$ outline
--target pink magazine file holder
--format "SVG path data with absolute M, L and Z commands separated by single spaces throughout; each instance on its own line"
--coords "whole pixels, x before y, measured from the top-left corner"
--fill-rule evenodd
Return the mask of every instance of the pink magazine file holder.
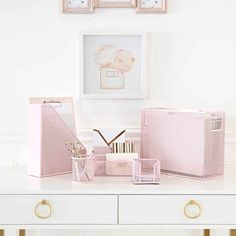
M 225 116 L 224 112 L 218 111 L 199 111 L 175 110 L 158 108 L 156 109 L 145 109 L 142 113 L 141 136 L 141 158 L 158 158 L 161 163 L 161 173 L 182 175 L 193 178 L 204 179 L 210 179 L 224 174 L 224 148 L 225 126 Z
M 67 149 L 65 143 L 70 142 L 78 142 L 80 143 L 75 134 L 67 125 L 57 112 L 51 105 L 45 104 L 29 104 L 29 136 L 28 140 L 29 146 L 28 174 L 33 176 L 40 177 L 50 176 L 68 173 L 72 172 L 72 166 L 71 153 Z M 86 154 L 86 150 L 84 147 L 81 153 Z M 82 148 L 84 146 L 81 144 Z

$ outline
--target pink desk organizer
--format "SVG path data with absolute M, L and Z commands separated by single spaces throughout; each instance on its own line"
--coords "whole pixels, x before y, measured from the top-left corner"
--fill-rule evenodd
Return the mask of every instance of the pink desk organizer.
M 95 175 L 98 176 L 132 176 L 132 163 L 131 161 L 127 161 L 123 160 L 125 161 L 95 161 Z
M 133 162 L 133 183 L 136 184 L 159 184 L 160 182 L 160 161 L 157 159 L 134 159 Z
M 132 176 L 132 166 L 133 158 L 134 158 L 138 157 L 136 153 L 109 153 L 107 157 L 96 155 L 95 158 L 95 175 L 98 176 Z
M 106 155 L 107 153 L 111 153 L 111 148 L 107 146 L 95 146 L 93 150 L 93 154 L 95 159 L 95 176 L 106 176 Z
M 161 169 L 163 173 L 182 175 L 193 178 L 206 179 L 210 179 L 223 174 L 224 172 L 224 148 L 225 126 L 225 117 L 224 112 L 216 111 L 190 111 L 182 110 L 160 109 L 145 109 L 142 113 L 141 142 L 141 158 L 154 158 L 158 157 L 161 163 Z

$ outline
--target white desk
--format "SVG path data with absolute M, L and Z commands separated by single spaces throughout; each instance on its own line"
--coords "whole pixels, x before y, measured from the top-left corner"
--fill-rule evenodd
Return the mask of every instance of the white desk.
M 73 183 L 71 180 L 71 175 L 64 175 L 45 178 L 42 179 L 26 176 L 26 169 L 0 168 L 0 228 L 21 228 L 25 229 L 38 228 L 66 228 L 91 229 L 100 228 L 123 229 L 127 228 L 132 229 L 142 228 L 145 229 L 176 228 L 196 228 L 200 229 L 211 228 L 227 228 L 231 229 L 236 228 L 236 170 L 227 170 L 225 176 L 211 181 L 206 181 L 194 180 L 171 176 L 162 176 L 161 181 L 161 185 L 133 185 L 130 178 L 102 177 L 96 177 L 95 182 L 85 183 Z M 36 205 L 43 200 L 46 200 L 51 207 L 52 211 L 51 215 L 46 219 L 42 219 L 36 216 L 34 210 Z M 199 216 L 193 219 L 188 218 L 184 213 L 184 207 L 190 200 L 194 200 L 194 204 L 188 209 L 189 216 L 197 216 L 199 210 L 195 203 L 201 207 L 201 211 Z M 38 208 L 40 215 L 47 216 L 49 212 L 49 208 L 46 204 Z

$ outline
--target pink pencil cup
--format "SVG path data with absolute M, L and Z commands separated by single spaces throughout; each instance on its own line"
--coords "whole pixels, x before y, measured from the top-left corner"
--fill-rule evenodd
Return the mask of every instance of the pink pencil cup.
M 71 157 L 72 159 L 72 165 L 73 181 L 80 182 L 86 182 L 93 181 L 94 179 L 94 157 L 89 155 L 85 155 L 79 158 Z

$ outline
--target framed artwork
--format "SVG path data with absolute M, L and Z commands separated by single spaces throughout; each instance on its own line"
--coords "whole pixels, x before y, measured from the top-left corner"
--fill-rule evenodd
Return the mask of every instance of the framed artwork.
M 137 13 L 165 13 L 166 11 L 166 0 L 137 0 Z
M 135 99 L 141 99 L 146 96 L 147 88 L 147 33 L 143 32 L 120 32 L 88 31 L 80 34 L 80 57 L 81 61 L 80 72 L 80 83 L 79 85 L 80 97 L 85 98 L 90 98 L 95 99 L 100 98 Z
M 135 7 L 136 5 L 136 0 L 94 0 L 95 6 L 96 7 L 113 8 L 128 8 Z
M 166 11 L 166 1 L 168 0 L 62 0 L 63 12 L 64 13 L 75 13 L 79 14 L 88 13 L 92 13 L 94 12 L 94 8 L 135 8 L 137 13 L 165 13 Z
M 92 13 L 94 8 L 93 7 L 93 0 L 63 0 L 63 12 L 66 13 L 81 13 L 79 14 L 86 13 Z

